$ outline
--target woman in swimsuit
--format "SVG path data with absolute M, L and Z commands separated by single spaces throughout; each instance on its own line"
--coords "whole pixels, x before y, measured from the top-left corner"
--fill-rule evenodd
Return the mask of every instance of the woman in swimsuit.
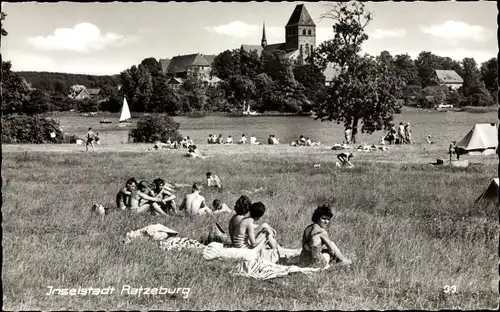
M 331 241 L 326 230 L 331 218 L 334 216 L 329 206 L 319 206 L 314 212 L 312 218 L 312 224 L 306 227 L 303 234 L 302 243 L 302 250 L 299 259 L 299 263 L 303 266 L 328 268 L 331 257 L 332 258 L 347 265 L 353 263 L 343 255 L 333 241 Z
M 229 234 L 234 245 L 234 236 L 236 235 L 236 231 L 238 228 L 239 224 L 244 217 L 246 216 L 249 211 L 250 207 L 252 203 L 248 196 L 244 195 L 242 195 L 236 202 L 234 207 L 234 211 L 237 213 L 230 219 L 228 228 L 229 230 Z

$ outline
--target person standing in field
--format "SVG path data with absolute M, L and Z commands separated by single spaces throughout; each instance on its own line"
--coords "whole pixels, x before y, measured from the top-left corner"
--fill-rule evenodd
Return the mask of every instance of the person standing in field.
M 352 131 L 350 126 L 348 126 L 345 130 L 344 135 L 345 133 L 345 138 L 346 144 L 351 144 L 351 141 Z
M 192 193 L 185 195 L 184 199 L 179 208 L 179 210 L 184 210 L 186 214 L 191 216 L 200 215 L 213 212 L 206 206 L 205 199 L 200 193 L 202 188 L 198 183 L 194 183 L 192 187 Z
M 325 269 L 329 267 L 330 260 L 334 260 L 348 266 L 353 262 L 346 258 L 336 245 L 330 238 L 326 230 L 334 213 L 332 212 L 330 206 L 320 206 L 315 210 L 311 219 L 313 223 L 306 227 L 303 233 L 302 240 L 302 250 L 299 259 L 299 265 L 309 267 L 317 267 Z
M 404 144 L 405 138 L 405 131 L 404 127 L 403 122 L 400 122 L 399 126 L 398 127 L 398 136 L 399 144 Z
M 405 137 L 407 145 L 408 144 L 412 144 L 411 137 L 411 126 L 409 122 L 407 122 L 404 128 Z
M 95 148 L 94 141 L 96 136 L 97 135 L 93 132 L 91 126 L 90 128 L 89 126 L 88 131 L 86 134 L 86 151 L 88 151 L 88 146 L 91 145 L 92 147 L 93 152 L 95 152 Z

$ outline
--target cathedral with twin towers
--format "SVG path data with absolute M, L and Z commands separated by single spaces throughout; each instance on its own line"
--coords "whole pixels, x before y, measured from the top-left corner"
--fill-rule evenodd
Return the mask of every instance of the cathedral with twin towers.
M 285 27 L 285 42 L 282 43 L 268 44 L 266 37 L 265 23 L 263 26 L 261 45 L 250 45 L 242 44 L 241 49 L 248 52 L 255 51 L 260 55 L 262 51 L 272 51 L 279 50 L 285 52 L 284 57 L 302 64 L 314 51 L 316 44 L 316 26 L 304 5 L 302 4 L 296 6 L 288 22 Z

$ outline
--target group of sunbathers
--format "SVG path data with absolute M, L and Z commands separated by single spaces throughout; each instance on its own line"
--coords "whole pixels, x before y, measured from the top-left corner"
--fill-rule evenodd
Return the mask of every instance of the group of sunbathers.
M 299 139 L 290 143 L 290 146 L 317 146 L 321 145 L 321 142 L 317 141 L 312 141 L 308 136 L 307 138 L 302 135 L 300 135 Z
M 223 134 L 219 134 L 218 138 L 215 134 L 210 134 L 207 141 L 208 144 L 236 144 L 234 143 L 241 144 L 247 144 L 248 142 L 247 138 L 245 134 L 242 134 L 240 140 L 236 142 L 233 139 L 231 135 L 230 135 L 224 140 Z M 255 145 L 260 145 L 261 143 L 257 141 L 257 139 L 253 133 L 250 138 L 250 143 L 248 144 Z
M 160 141 L 155 142 L 155 145 L 152 147 L 156 150 L 161 149 L 178 149 L 189 148 L 189 147 L 194 145 L 193 140 L 188 136 L 186 137 L 181 139 L 177 141 L 175 140 L 171 140 L 169 137 L 165 143 L 164 143 Z
M 228 228 L 231 241 L 231 246 L 237 248 L 256 249 L 261 258 L 276 263 L 279 259 L 283 259 L 282 252 L 287 249 L 278 244 L 276 237 L 276 231 L 266 223 L 261 224 L 257 224 L 266 212 L 266 206 L 261 202 L 256 202 L 252 203 L 246 195 L 242 195 L 236 202 L 234 208 L 235 213 L 229 221 Z M 314 211 L 311 224 L 305 228 L 302 238 L 302 247 L 299 254 L 294 257 L 287 259 L 287 264 L 296 264 L 301 266 L 327 268 L 331 259 L 346 264 L 351 264 L 351 261 L 344 256 L 336 245 L 329 237 L 326 229 L 333 215 L 331 208 L 328 206 L 320 206 Z
M 174 193 L 177 188 L 188 186 L 187 184 L 173 184 L 166 182 L 160 178 L 155 179 L 150 185 L 147 181 L 142 181 L 138 182 L 135 178 L 129 178 L 124 187 L 120 189 L 116 196 L 116 204 L 118 209 L 123 210 L 129 210 L 136 213 L 151 213 L 157 215 L 176 215 L 183 212 L 192 215 L 212 213 L 232 212 L 226 205 L 216 198 L 213 202 L 213 208 L 211 209 L 206 206 L 204 197 L 199 194 L 202 188 L 200 184 L 196 183 L 192 184 L 192 193 L 186 195 L 178 208 L 176 204 L 176 197 Z M 217 175 L 212 175 L 210 172 L 205 173 L 208 187 L 222 188 L 222 184 Z

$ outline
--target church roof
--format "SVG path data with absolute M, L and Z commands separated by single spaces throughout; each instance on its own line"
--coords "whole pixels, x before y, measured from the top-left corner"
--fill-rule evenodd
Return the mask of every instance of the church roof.
M 242 44 L 241 47 L 241 49 L 247 52 L 249 52 L 253 50 L 257 51 L 258 55 L 259 54 L 262 52 L 263 48 L 259 45 L 248 45 Z
M 301 5 L 297 5 L 288 22 L 286 26 L 284 27 L 297 25 L 304 26 L 316 26 L 304 5 L 300 4 Z
M 278 43 L 277 44 L 273 44 L 265 45 L 267 46 L 263 49 L 266 51 L 279 50 L 285 50 L 285 43 Z
M 190 54 L 188 55 L 180 55 L 172 58 L 168 67 L 168 72 L 174 74 L 180 72 L 185 72 L 189 67 L 194 66 L 210 66 L 210 65 L 201 54 Z

